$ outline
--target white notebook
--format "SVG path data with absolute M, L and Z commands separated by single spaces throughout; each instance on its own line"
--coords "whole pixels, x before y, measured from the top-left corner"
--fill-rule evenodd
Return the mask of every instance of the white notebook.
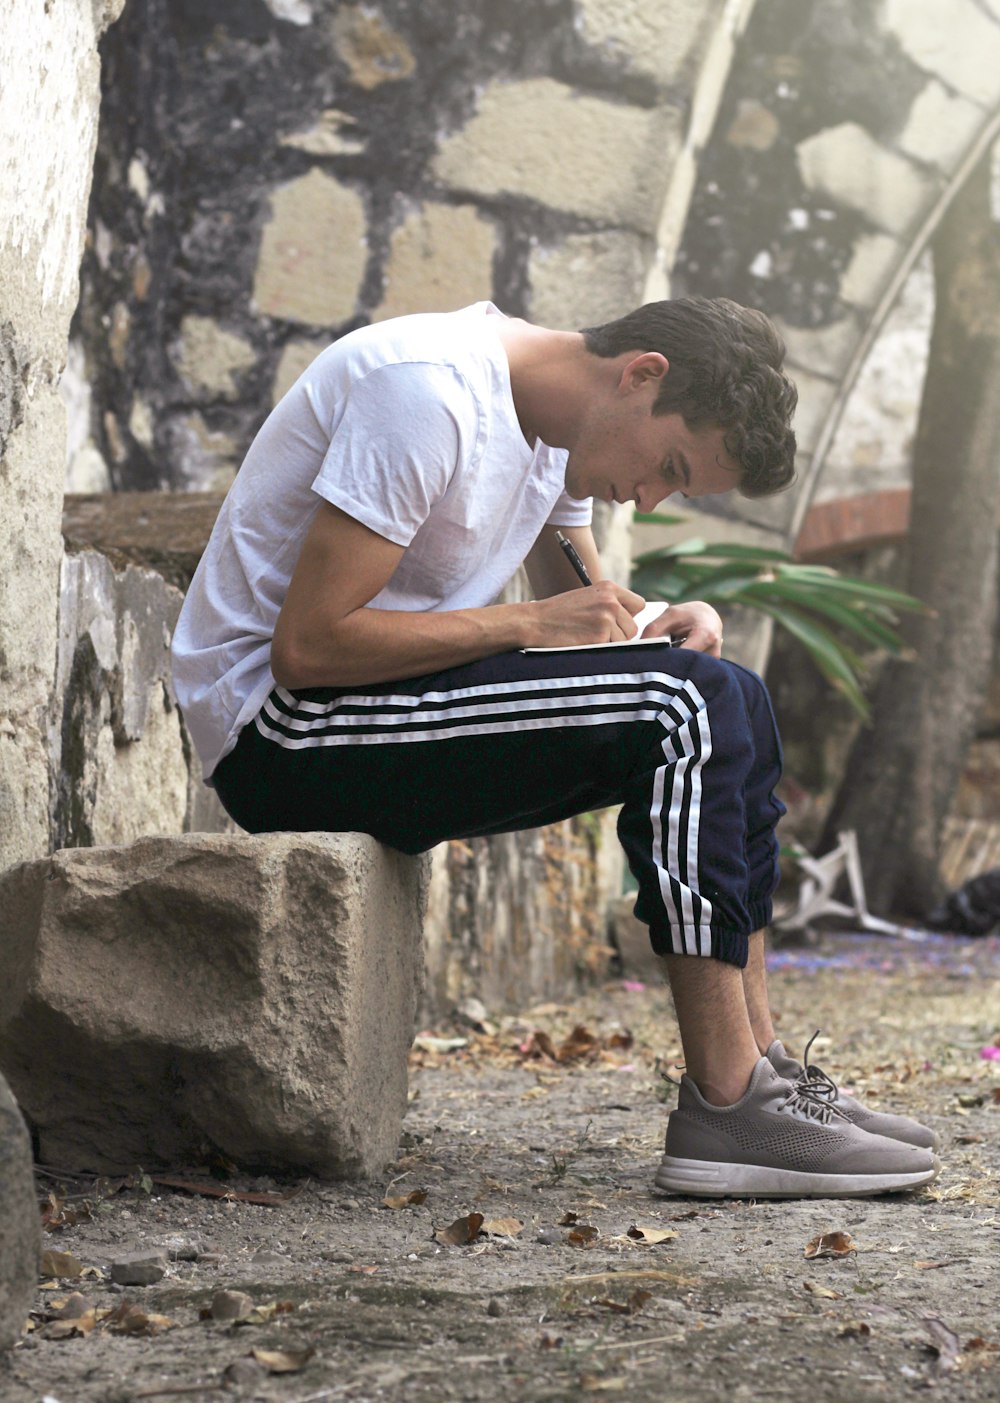
M 551 653 L 569 651 L 587 651 L 597 649 L 659 644 L 669 646 L 674 646 L 672 638 L 668 635 L 659 638 L 645 639 L 641 636 L 644 629 L 670 605 L 666 602 L 648 602 L 634 618 L 638 631 L 634 637 L 628 639 L 599 643 L 548 647 L 542 646 L 525 648 L 520 651 L 527 653 Z

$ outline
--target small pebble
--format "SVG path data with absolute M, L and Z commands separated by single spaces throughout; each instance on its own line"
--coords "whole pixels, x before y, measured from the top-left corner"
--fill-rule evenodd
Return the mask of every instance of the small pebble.
M 257 1251 L 250 1260 L 255 1264 L 260 1265 L 288 1265 L 291 1259 L 287 1256 L 279 1252 L 269 1249 L 264 1248 Z
M 489 1300 L 487 1307 L 487 1314 L 492 1317 L 501 1317 L 504 1313 L 504 1307 L 501 1301 L 494 1297 Z
M 164 1277 L 166 1270 L 166 1255 L 160 1250 L 150 1252 L 129 1254 L 113 1261 L 110 1266 L 110 1275 L 113 1282 L 123 1286 L 141 1286 L 154 1284 Z
M 223 1376 L 228 1383 L 238 1385 L 249 1385 L 258 1383 L 265 1371 L 262 1365 L 254 1358 L 247 1356 L 233 1361 L 224 1369 Z
M 235 1321 L 244 1319 L 252 1312 L 254 1305 L 253 1299 L 246 1293 L 234 1290 L 223 1290 L 215 1293 L 210 1310 L 212 1319 L 219 1321 Z
M 544 1227 L 539 1230 L 537 1237 L 537 1241 L 544 1245 L 556 1245 L 563 1241 L 563 1235 L 561 1230 L 555 1227 Z
M 198 1244 L 191 1242 L 181 1242 L 170 1248 L 169 1255 L 172 1260 L 180 1262 L 190 1262 L 197 1261 L 201 1254 L 201 1249 Z
M 359 1211 L 361 1206 L 358 1200 L 354 1199 L 344 1199 L 337 1205 L 341 1210 L 351 1212 Z
M 351 1263 L 354 1259 L 354 1254 L 346 1251 L 334 1249 L 322 1249 L 319 1256 L 324 1260 L 335 1263 Z

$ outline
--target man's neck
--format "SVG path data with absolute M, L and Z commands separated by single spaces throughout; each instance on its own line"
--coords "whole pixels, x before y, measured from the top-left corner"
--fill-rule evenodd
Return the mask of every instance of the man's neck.
M 590 395 L 597 389 L 601 362 L 587 352 L 581 333 L 557 331 L 536 326 L 513 317 L 499 324 L 498 331 L 508 359 L 513 400 L 524 437 L 532 447 L 539 439 L 552 447 L 567 448 L 572 446 L 582 409 Z

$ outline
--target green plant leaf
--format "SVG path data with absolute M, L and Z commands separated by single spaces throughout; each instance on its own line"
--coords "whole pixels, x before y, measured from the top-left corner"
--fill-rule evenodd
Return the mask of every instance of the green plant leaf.
M 794 608 L 761 602 L 759 607 L 801 642 L 816 666 L 831 686 L 841 694 L 859 717 L 866 722 L 869 718 L 869 709 L 858 679 L 857 672 L 860 660 L 825 628 L 802 615 Z
M 634 522 L 638 524 L 654 524 L 671 526 L 684 524 L 689 518 L 683 516 L 674 516 L 660 512 L 642 513 L 636 511 L 633 515 Z
M 707 543 L 701 536 L 641 553 L 635 562 L 632 586 L 648 598 L 664 598 L 676 603 L 699 599 L 716 604 L 734 604 L 763 612 L 805 648 L 816 668 L 861 718 L 869 715 L 862 687 L 864 661 L 852 645 L 880 648 L 897 655 L 905 653 L 906 645 L 896 630 L 898 615 L 905 612 L 934 612 L 918 599 L 892 587 L 838 573 L 833 567 L 797 562 L 785 551 L 733 542 Z

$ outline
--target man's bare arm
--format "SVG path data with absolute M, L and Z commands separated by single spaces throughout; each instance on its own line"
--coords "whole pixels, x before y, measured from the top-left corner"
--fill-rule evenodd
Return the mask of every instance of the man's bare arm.
M 417 676 L 517 648 L 618 640 L 635 634 L 632 616 L 642 607 L 643 599 L 622 587 L 605 581 L 588 590 L 572 589 L 548 599 L 519 604 L 426 613 L 366 608 L 392 576 L 404 550 L 326 502 L 322 502 L 310 527 L 274 632 L 271 665 L 277 684 L 294 689 L 318 686 L 352 686 Z

